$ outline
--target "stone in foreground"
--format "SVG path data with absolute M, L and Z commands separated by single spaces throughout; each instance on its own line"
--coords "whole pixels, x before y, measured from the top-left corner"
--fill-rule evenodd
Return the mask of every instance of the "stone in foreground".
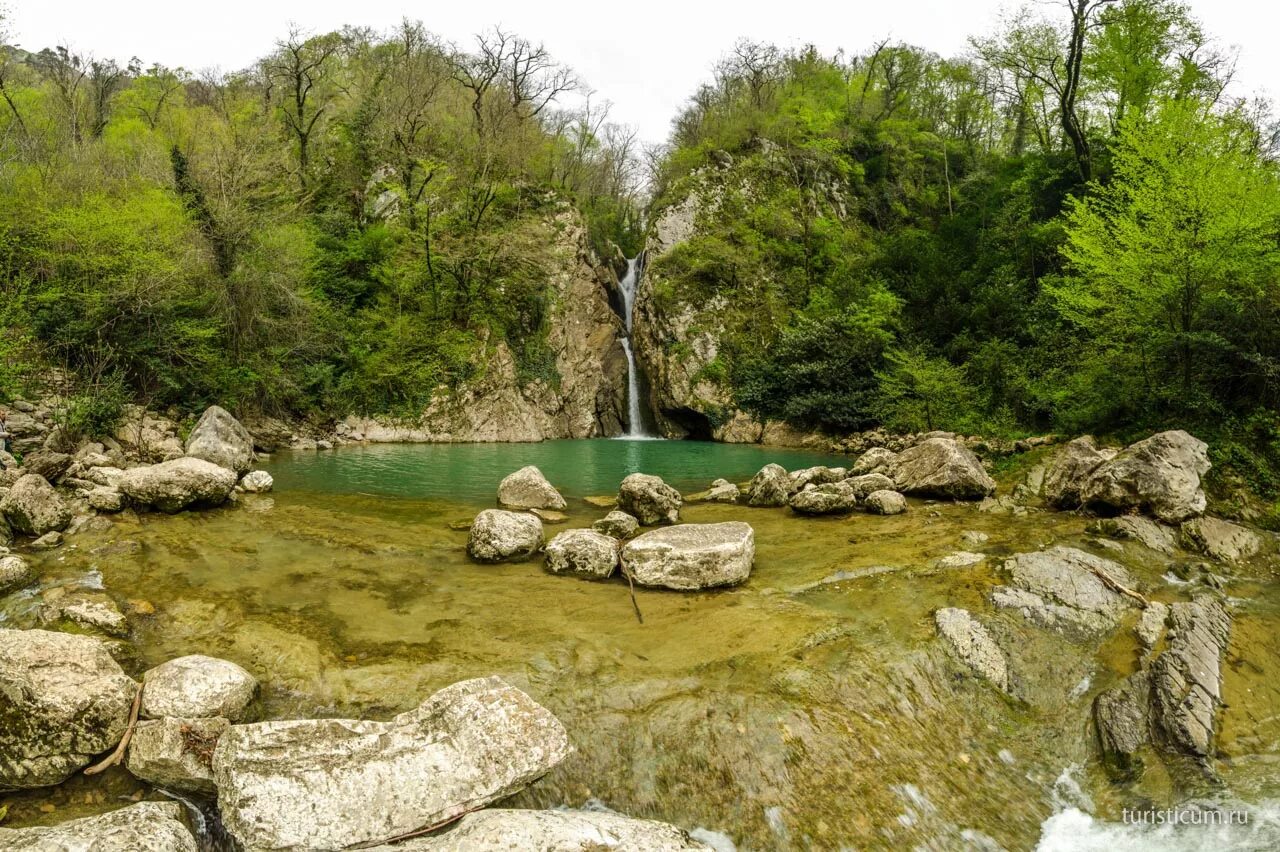
M 233 471 L 242 477 L 251 470 L 255 458 L 252 437 L 242 424 L 224 409 L 218 406 L 211 406 L 203 414 L 187 438 L 184 449 L 187 456 L 203 460 Z
M 546 546 L 546 569 L 552 574 L 568 574 L 593 579 L 606 579 L 612 575 L 618 564 L 618 539 L 589 529 L 574 529 L 557 534 Z
M 691 838 L 685 831 L 665 823 L 597 811 L 485 809 L 466 815 L 453 826 L 437 836 L 413 839 L 401 844 L 375 847 L 374 852 L 495 852 L 526 850 L 533 852 L 607 852 L 693 852 L 712 848 Z
M 327 719 L 267 722 L 233 727 L 220 739 L 213 756 L 213 769 L 224 826 L 237 841 L 248 849 L 339 849 L 363 843 L 380 842 L 454 818 L 515 793 L 557 765 L 573 751 L 564 728 L 556 718 L 527 695 L 495 677 L 463 681 L 439 691 L 416 709 L 384 722 Z
M 754 559 L 754 531 L 745 522 L 723 522 L 711 524 L 685 524 L 645 533 L 624 545 L 621 556 L 623 568 L 640 585 L 682 590 L 696 590 L 738 584 L 749 578 Z
M 933 437 L 920 442 L 898 454 L 887 472 L 897 485 L 897 489 L 905 494 L 964 500 L 982 498 L 994 492 L 996 487 L 994 480 L 987 474 L 977 457 L 966 447 L 953 438 Z
M 1099 464 L 1080 487 L 1080 499 L 1084 505 L 1119 512 L 1131 509 L 1147 512 L 1168 523 L 1179 523 L 1202 514 L 1206 506 L 1206 498 L 1201 486 L 1201 479 L 1210 468 L 1206 444 L 1183 430 L 1161 432 L 1124 449 L 1112 459 Z
M 1140 776 L 1144 768 L 1141 753 L 1151 741 L 1150 680 L 1148 671 L 1141 670 L 1095 697 L 1093 708 L 1094 725 L 1104 767 L 1111 778 L 1117 781 L 1130 781 Z
M 620 486 L 617 502 L 619 509 L 632 515 L 645 527 L 660 524 L 674 524 L 678 522 L 680 509 L 683 501 L 679 492 L 659 477 L 640 473 L 635 473 L 625 477 Z
M 52 531 L 62 531 L 70 523 L 72 514 L 65 502 L 45 479 L 37 474 L 26 474 L 17 480 L 0 501 L 0 513 L 7 517 L 9 524 L 15 532 L 36 536 L 41 536 Z
M 775 463 L 770 463 L 761 469 L 752 479 L 747 488 L 747 502 L 751 507 L 779 507 L 788 505 L 791 492 L 791 478 L 785 468 Z
M 153 465 L 129 469 L 120 476 L 117 483 L 119 490 L 137 503 L 151 506 L 163 512 L 173 513 L 194 505 L 219 505 L 224 503 L 236 485 L 237 477 L 234 471 L 195 457 L 184 457 Z
M 140 802 L 104 814 L 73 820 L 56 825 L 16 829 L 0 828 L 0 847 L 8 852 L 198 852 L 197 843 L 183 821 L 183 808 L 178 802 Z
M 28 562 L 20 556 L 12 555 L 0 556 L 0 594 L 4 594 L 13 590 L 23 587 L 34 580 L 35 575 Z
M 145 685 L 141 707 L 141 717 L 153 719 L 168 717 L 197 718 L 224 717 L 234 722 L 242 719 L 257 693 L 258 682 L 250 673 L 233 662 L 202 655 L 190 655 L 167 661 L 146 672 L 143 678 Z
M 471 525 L 467 548 L 469 556 L 478 561 L 490 563 L 528 559 L 540 550 L 544 542 L 542 522 L 533 514 L 490 509 L 479 513 Z
M 125 766 L 134 776 L 158 787 L 211 796 L 216 794 L 211 765 L 212 754 L 218 740 L 230 726 L 230 721 L 223 717 L 191 719 L 170 717 L 163 719 L 140 721 L 136 726 L 128 747 Z
M 625 540 L 630 538 L 638 532 L 640 526 L 638 520 L 625 512 L 615 510 L 610 512 L 604 517 L 594 522 L 592 528 L 596 531 L 620 540 Z
M 957 608 L 945 608 L 935 611 L 935 623 L 939 633 L 947 642 L 957 657 L 975 674 L 987 680 L 1006 694 L 1010 687 L 1010 678 L 1007 660 L 1003 652 L 984 626 L 966 610 Z
M 0 789 L 31 788 L 57 784 L 90 762 L 91 758 L 116 746 L 125 731 L 137 684 L 127 677 L 100 640 L 91 637 L 39 630 L 0 630 Z
M 1152 665 L 1153 714 L 1156 726 L 1168 742 L 1186 753 L 1201 757 L 1213 755 L 1218 715 L 1222 704 L 1222 660 L 1227 648 L 1231 624 L 1230 616 L 1221 602 L 1203 598 L 1190 602 L 1173 603 L 1170 608 L 1169 647 Z
M 870 513 L 882 515 L 895 515 L 907 511 L 907 504 L 904 496 L 900 492 L 889 490 L 878 490 L 869 494 L 864 501 L 864 508 Z
M 540 509 L 561 510 L 567 506 L 565 499 L 551 484 L 536 466 L 529 465 L 506 476 L 500 484 L 498 491 L 498 501 L 501 506 L 513 509 Z

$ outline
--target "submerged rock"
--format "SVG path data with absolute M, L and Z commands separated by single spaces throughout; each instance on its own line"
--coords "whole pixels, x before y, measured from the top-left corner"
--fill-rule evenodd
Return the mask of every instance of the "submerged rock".
M 498 491 L 498 503 L 504 507 L 516 509 L 541 509 L 562 510 L 568 505 L 565 500 L 536 466 L 529 465 L 506 476 L 500 484 Z
M 273 477 L 267 472 L 262 470 L 253 470 L 243 476 L 240 481 L 240 485 L 244 491 L 251 493 L 264 493 L 269 492 L 273 489 L 274 483 Z
M 255 459 L 253 438 L 243 425 L 224 409 L 218 406 L 211 406 L 202 415 L 186 439 L 184 450 L 187 456 L 205 461 L 230 470 L 241 476 L 249 472 Z
M 885 489 L 874 491 L 867 496 L 863 504 L 868 512 L 881 515 L 893 515 L 902 513 L 907 510 L 907 503 L 903 495 L 899 492 Z
M 933 436 L 899 453 L 887 472 L 897 485 L 898 490 L 906 494 L 956 499 L 980 499 L 994 492 L 996 487 L 994 480 L 986 473 L 977 457 L 966 447 L 952 438 Z
M 1023 616 L 1043 627 L 1058 629 L 1066 628 L 1088 633 L 1100 632 L 1111 628 L 1134 601 L 1114 588 L 1120 586 L 1132 589 L 1135 583 L 1126 570 L 1117 563 L 1070 547 L 1060 546 L 1041 551 L 1019 554 L 1007 560 L 1003 567 L 1009 576 L 1009 585 L 996 588 L 991 598 L 997 606 L 1018 609 Z
M 597 811 L 553 810 L 515 810 L 494 808 L 469 813 L 443 833 L 435 836 L 412 839 L 400 844 L 375 847 L 372 852 L 499 852 L 511 850 L 529 850 L 533 852 L 609 852 L 693 852 L 698 849 L 712 852 L 712 847 L 692 839 L 687 832 L 665 823 Z
M 615 510 L 610 512 L 604 517 L 594 522 L 592 528 L 598 532 L 620 540 L 629 539 L 639 531 L 640 524 L 636 518 L 622 511 Z
M 569 574 L 594 579 L 606 579 L 614 573 L 619 561 L 619 541 L 615 538 L 589 529 L 574 529 L 557 534 L 546 546 L 546 569 L 553 574 Z
M 332 719 L 267 722 L 233 726 L 220 738 L 212 759 L 220 812 L 227 830 L 243 846 L 253 849 L 340 849 L 358 844 L 383 841 L 448 820 L 515 793 L 557 765 L 573 751 L 564 728 L 554 716 L 522 692 L 492 677 L 460 682 L 437 692 L 416 709 L 382 722 Z
M 623 568 L 637 584 L 681 590 L 693 590 L 738 584 L 748 579 L 754 560 L 754 533 L 750 525 L 742 522 L 723 522 L 711 524 L 685 524 L 644 533 L 623 546 L 621 557 Z
M 1221 706 L 1222 659 L 1227 647 L 1232 620 L 1222 602 L 1202 598 L 1192 602 L 1173 603 L 1170 608 L 1169 646 L 1152 665 L 1152 682 L 1154 719 L 1163 736 L 1175 747 L 1195 756 L 1208 757 L 1213 754 L 1218 712 Z
M 236 485 L 237 477 L 234 471 L 201 459 L 185 457 L 127 470 L 118 478 L 118 489 L 137 503 L 150 506 L 164 512 L 173 513 L 194 505 L 219 505 L 224 503 Z
M 42 625 L 55 626 L 64 621 L 68 621 L 82 628 L 119 637 L 127 636 L 129 631 L 128 621 L 115 602 L 104 592 L 80 590 L 53 597 L 41 607 L 39 617 Z
M 242 719 L 257 694 L 258 682 L 249 672 L 233 662 L 202 655 L 190 655 L 167 661 L 146 672 L 143 677 L 144 689 L 141 710 L 141 717 L 155 719 L 166 717 L 199 718 L 224 717 L 234 722 Z
M 1215 517 L 1205 516 L 1182 523 L 1180 531 L 1181 538 L 1186 548 L 1196 550 L 1213 559 L 1224 562 L 1234 562 L 1249 558 L 1261 549 L 1262 539 L 1256 534 L 1244 527 Z
M 36 536 L 65 529 L 71 521 L 72 513 L 67 505 L 45 478 L 37 474 L 26 474 L 19 478 L 10 488 L 0 501 L 0 511 L 7 519 L 9 524 L 15 532 Z
M 958 551 L 935 560 L 933 564 L 934 568 L 946 570 L 968 567 L 984 562 L 986 558 L 985 554 L 965 551 Z
M 14 555 L 0 556 L 0 594 L 4 594 L 27 585 L 35 579 L 35 575 L 29 564 L 24 558 Z
M 226 718 L 182 718 L 168 717 L 163 719 L 145 720 L 137 724 L 127 750 L 125 766 L 134 776 L 158 787 L 212 796 L 216 793 L 211 766 L 213 752 L 219 739 L 232 725 Z
M 810 487 L 796 493 L 790 499 L 790 505 L 793 511 L 801 514 L 814 515 L 837 514 L 851 511 L 857 506 L 858 498 L 854 489 L 846 480 L 834 483 L 823 484 Z
M 10 852 L 198 852 L 197 843 L 183 821 L 183 808 L 178 802 L 139 802 L 104 814 L 68 821 L 57 825 L 14 829 L 0 828 L 0 847 Z
M 640 473 L 634 473 L 626 477 L 621 483 L 617 500 L 618 508 L 636 517 L 642 525 L 649 526 L 660 524 L 674 524 L 678 522 L 680 509 L 683 501 L 679 492 L 659 477 Z
M 1141 775 L 1144 765 L 1140 753 L 1151 742 L 1151 688 L 1148 672 L 1140 670 L 1117 685 L 1099 694 L 1093 703 L 1093 718 L 1100 751 L 1108 774 L 1114 781 L 1131 781 Z
M 468 554 L 477 561 L 493 563 L 505 561 L 516 561 L 530 558 L 542 548 L 544 541 L 542 522 L 536 516 L 526 513 L 491 509 L 480 512 L 472 522 L 467 546 Z
M 1210 468 L 1206 444 L 1182 430 L 1159 433 L 1124 449 L 1112 459 L 1101 464 L 1087 477 L 1080 489 L 1080 501 L 1087 506 L 1118 511 L 1132 509 L 1147 512 L 1168 523 L 1179 523 L 1204 513 L 1206 501 L 1200 479 Z
M 957 608 L 944 608 L 935 611 L 935 621 L 939 634 L 943 637 L 959 659 L 977 675 L 987 680 L 1003 692 L 1008 692 L 1010 687 L 1009 667 L 1003 652 L 984 626 L 966 610 Z
M 1045 501 L 1056 508 L 1069 509 L 1078 507 L 1081 503 L 1081 487 L 1088 475 L 1100 465 L 1114 456 L 1114 451 L 1105 452 L 1098 449 L 1092 436 L 1082 436 L 1067 443 L 1057 450 L 1045 474 L 1040 493 Z
M 37 630 L 0 630 L 0 789 L 41 787 L 57 784 L 90 762 L 91 758 L 116 746 L 125 731 L 137 685 L 126 676 L 103 642 L 92 637 Z
M 788 505 L 791 491 L 791 481 L 788 472 L 780 465 L 772 463 L 762 468 L 752 479 L 747 488 L 747 502 L 751 507 L 779 507 Z

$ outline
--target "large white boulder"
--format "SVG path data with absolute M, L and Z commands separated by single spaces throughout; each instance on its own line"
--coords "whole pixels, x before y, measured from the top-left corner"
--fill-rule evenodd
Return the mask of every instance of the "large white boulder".
M 572 752 L 565 729 L 555 717 L 526 694 L 495 677 L 461 681 L 436 693 L 419 707 L 385 722 L 332 719 L 266 722 L 233 726 L 221 737 L 213 754 L 213 771 L 223 823 L 232 836 L 247 849 L 340 849 L 387 840 L 429 826 L 437 825 L 515 793 L 557 765 Z
M 683 500 L 679 492 L 659 477 L 640 473 L 635 473 L 625 477 L 620 486 L 617 501 L 619 509 L 636 517 L 642 525 L 669 524 L 677 523 Z
M 264 493 L 269 492 L 273 489 L 274 483 L 273 477 L 266 471 L 262 470 L 253 470 L 243 476 L 240 481 L 240 485 L 243 490 L 249 493 Z
M 637 584 L 680 590 L 695 590 L 741 583 L 749 577 L 754 561 L 754 533 L 750 525 L 742 522 L 723 522 L 711 524 L 684 524 L 644 533 L 624 545 L 621 554 L 622 566 Z
M 252 437 L 242 424 L 228 412 L 219 406 L 211 406 L 203 414 L 188 436 L 183 449 L 187 456 L 203 460 L 243 475 L 250 471 L 255 459 Z
M 66 503 L 44 477 L 34 473 L 24 475 L 16 481 L 0 501 L 0 512 L 4 515 L 15 532 L 36 536 L 65 529 L 71 521 L 72 513 Z
M 469 555 L 478 561 L 493 563 L 505 561 L 515 561 L 530 558 L 542 548 L 544 542 L 543 527 L 540 519 L 529 513 L 490 509 L 480 512 L 473 521 L 470 530 L 467 548 Z
M 141 714 L 143 718 L 157 719 L 167 717 L 201 718 L 224 717 L 234 722 L 242 719 L 257 693 L 259 683 L 247 670 L 232 662 L 203 655 L 189 655 L 167 661 L 146 672 L 143 677 L 144 687 Z
M 546 546 L 546 569 L 553 574 L 567 574 L 594 579 L 606 579 L 612 575 L 618 564 L 619 541 L 614 537 L 589 529 L 572 529 L 557 534 Z
M 1206 498 L 1201 486 L 1201 478 L 1210 468 L 1206 444 L 1183 430 L 1158 433 L 1127 447 L 1113 458 L 1098 465 L 1086 479 L 1079 490 L 1082 504 L 1118 511 L 1133 509 L 1147 512 L 1168 523 L 1179 523 L 1202 514 L 1206 507 Z
M 138 504 L 151 506 L 161 511 L 172 513 L 194 505 L 219 505 L 226 501 L 236 484 L 237 476 L 233 470 L 193 457 L 184 457 L 152 465 L 128 469 L 117 480 L 118 489 Z
M 994 492 L 996 487 L 994 480 L 986 473 L 977 457 L 966 447 L 953 438 L 932 436 L 898 454 L 889 466 L 887 472 L 897 485 L 897 490 L 905 494 L 956 499 L 980 499 Z
M 0 828 L 0 848 L 10 852 L 198 852 L 197 843 L 183 821 L 183 806 L 176 802 L 140 802 L 102 814 L 64 822 L 57 825 L 14 829 Z
M 498 503 L 505 507 L 515 509 L 538 509 L 561 510 L 567 506 L 565 499 L 551 484 L 536 466 L 529 465 L 506 476 L 500 484 L 498 491 Z

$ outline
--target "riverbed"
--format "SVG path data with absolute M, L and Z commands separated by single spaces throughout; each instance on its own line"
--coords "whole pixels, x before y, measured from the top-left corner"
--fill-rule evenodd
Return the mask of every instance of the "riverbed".
M 264 717 L 390 716 L 459 679 L 496 674 L 525 690 L 564 721 L 577 753 L 514 800 L 517 806 L 605 807 L 673 823 L 741 849 L 929 848 L 1168 848 L 1180 838 L 1122 825 L 1122 808 L 1196 801 L 1238 803 L 1255 817 L 1251 826 L 1226 838 L 1235 849 L 1268 848 L 1280 838 L 1280 593 L 1273 561 L 1239 567 L 1226 579 L 1235 608 L 1216 776 L 1150 771 L 1137 786 L 1114 786 L 1101 772 L 1088 724 L 1093 696 L 1136 668 L 1139 648 L 1127 622 L 1099 644 L 1075 643 L 989 604 L 1001 557 L 1062 543 L 1124 562 L 1155 599 L 1184 600 L 1195 590 L 1166 579 L 1170 561 L 1132 543 L 1100 544 L 1076 513 L 987 514 L 972 504 L 912 500 L 905 515 L 803 518 L 787 510 L 690 503 L 683 521 L 747 520 L 756 531 L 757 559 L 747 584 L 707 594 L 636 590 L 637 618 L 624 579 L 594 582 L 548 575 L 537 561 L 488 567 L 467 560 L 465 522 L 492 504 L 502 475 L 535 463 L 568 499 L 567 520 L 546 532 L 588 525 L 607 511 L 587 499 L 612 494 L 627 472 L 657 473 L 688 494 L 721 477 L 743 482 L 768 461 L 791 469 L 849 462 L 845 457 L 725 444 L 599 440 L 520 445 L 368 446 L 323 453 L 283 453 L 266 465 L 277 481 L 274 494 L 242 496 L 237 507 L 170 516 L 122 514 L 106 528 L 37 558 L 42 589 L 100 584 L 134 613 L 132 674 L 175 656 L 201 652 L 234 660 L 262 679 Z M 1013 698 L 957 667 L 936 637 L 931 614 L 940 606 L 963 606 L 986 618 L 1019 677 Z M 119 770 L 54 789 L 7 796 L 10 825 L 58 822 L 149 791 Z M 7 602 L 0 623 L 30 627 L 38 594 Z M 959 550 L 982 552 L 985 562 L 962 569 L 933 568 L 936 559 Z M 1038 458 L 1031 454 L 1001 473 L 1001 494 Z

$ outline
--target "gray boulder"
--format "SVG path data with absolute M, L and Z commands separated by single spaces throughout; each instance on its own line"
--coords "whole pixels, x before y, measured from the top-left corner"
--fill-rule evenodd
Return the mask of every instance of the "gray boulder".
M 138 721 L 128 747 L 125 766 L 135 777 L 162 788 L 211 796 L 216 794 L 211 765 L 213 751 L 219 739 L 230 728 L 230 721 L 223 718 L 169 718 Z
M 35 579 L 35 574 L 26 560 L 20 556 L 12 555 L 0 556 L 0 594 L 4 594 L 27 585 Z
M 719 478 L 713 481 L 709 489 L 696 495 L 689 497 L 690 501 L 722 503 L 736 503 L 741 496 L 741 491 L 737 485 L 722 478 Z
M 37 474 L 27 474 L 20 477 L 0 501 L 0 513 L 4 513 L 13 531 L 29 535 L 39 536 L 51 531 L 60 531 L 66 528 L 71 521 L 72 513 L 67 505 L 45 478 Z
M 886 475 L 879 473 L 870 473 L 847 478 L 844 483 L 853 493 L 856 499 L 861 502 L 874 492 L 883 490 L 892 491 L 897 490 L 894 482 Z
M 89 490 L 85 496 L 91 508 L 99 512 L 112 513 L 122 511 L 124 507 L 124 495 L 116 488 L 104 486 L 98 486 Z
M 1101 464 L 1087 477 L 1080 489 L 1080 501 L 1087 506 L 1118 512 L 1134 509 L 1149 513 L 1168 523 L 1179 523 L 1204 513 L 1206 502 L 1200 479 L 1210 468 L 1206 444 L 1182 430 L 1159 433 L 1125 448 L 1112 459 Z
M 595 531 L 619 540 L 629 539 L 639 531 L 640 525 L 637 519 L 622 511 L 615 510 L 610 512 L 604 517 L 594 522 L 592 527 Z
M 167 717 L 198 718 L 224 717 L 234 722 L 244 718 L 258 691 L 258 682 L 249 672 L 233 662 L 202 655 L 189 655 L 167 661 L 147 671 L 143 676 L 144 686 L 141 714 L 143 718 L 157 719 Z
M 938 631 L 959 660 L 978 676 L 989 681 L 1000 690 L 1007 693 L 1010 688 L 1010 677 L 1008 664 L 1003 652 L 984 626 L 966 610 L 957 608 L 944 608 L 935 611 L 935 623 Z
M 151 506 L 163 512 L 174 513 L 190 506 L 210 505 L 215 506 L 224 503 L 236 485 L 237 477 L 235 471 L 198 458 L 184 457 L 152 465 L 128 469 L 117 480 L 118 489 L 137 504 Z
M 1088 475 L 1100 465 L 1114 456 L 1114 451 L 1105 452 L 1098 449 L 1092 436 L 1082 436 L 1067 443 L 1057 450 L 1045 474 L 1040 494 L 1049 505 L 1062 509 L 1077 508 L 1081 503 L 1081 487 Z
M 539 518 L 530 513 L 491 509 L 480 512 L 472 522 L 467 547 L 468 554 L 477 561 L 489 563 L 508 561 L 518 561 L 530 558 L 538 552 L 544 544 L 543 525 Z
M 899 453 L 887 472 L 897 485 L 897 489 L 905 494 L 939 497 L 949 499 L 980 499 L 994 492 L 996 484 L 986 472 L 977 457 L 965 446 L 952 438 L 934 437 L 925 440 Z
M 1131 781 L 1141 775 L 1144 765 L 1141 754 L 1151 741 L 1151 690 L 1149 672 L 1140 670 L 1115 686 L 1098 694 L 1093 705 L 1094 726 L 1104 766 L 1109 776 L 1115 781 Z
M 858 497 L 853 487 L 846 481 L 824 484 L 809 487 L 794 494 L 790 499 L 791 509 L 799 514 L 814 515 L 822 515 L 843 513 L 852 511 L 858 505 Z
M 184 446 L 185 455 L 234 471 L 238 475 L 244 475 L 250 471 L 255 460 L 252 437 L 242 424 L 228 412 L 219 406 L 211 406 L 203 414 L 188 436 Z
M 875 491 L 868 495 L 863 502 L 864 509 L 873 514 L 886 515 L 895 515 L 907 511 L 907 503 L 905 497 L 899 492 L 885 489 Z
M 791 479 L 786 469 L 776 463 L 770 463 L 761 469 L 752 479 L 747 488 L 747 502 L 751 507 L 779 507 L 788 505 L 791 492 Z
M 679 492 L 659 477 L 640 473 L 634 473 L 626 477 L 621 483 L 617 500 L 618 508 L 636 517 L 643 526 L 650 526 L 660 524 L 674 524 L 678 522 L 680 510 L 683 500 Z
M 841 467 L 815 466 L 790 473 L 790 489 L 793 494 L 811 486 L 841 482 L 848 476 L 848 469 Z
M 553 537 L 546 547 L 546 569 L 552 574 L 568 574 L 594 579 L 606 579 L 614 573 L 619 561 L 619 543 L 616 538 L 588 529 L 575 529 L 562 532 Z
M 1185 752 L 1200 757 L 1213 756 L 1219 710 L 1222 706 L 1222 661 L 1227 649 L 1231 624 L 1230 616 L 1221 602 L 1204 597 L 1195 601 L 1175 603 L 1170 606 L 1169 619 L 1170 623 L 1168 647 L 1152 665 L 1153 716 L 1157 729 L 1168 743 Z
M 269 492 L 273 489 L 274 483 L 273 477 L 267 472 L 262 470 L 253 470 L 243 476 L 240 481 L 240 485 L 243 490 L 249 493 L 264 493 Z
M 92 590 L 77 590 L 49 597 L 38 613 L 41 625 L 54 627 L 67 622 L 77 627 L 118 637 L 127 636 L 129 631 L 128 621 L 113 599 L 104 592 Z
M 849 471 L 851 476 L 856 476 L 874 473 L 882 473 L 891 470 L 898 454 L 884 447 L 874 447 L 861 454 Z
M 1203 516 L 1182 523 L 1180 532 L 1183 545 L 1189 549 L 1198 551 L 1209 557 L 1222 562 L 1235 562 L 1249 558 L 1259 551 L 1263 543 L 1261 537 L 1244 527 L 1215 517 Z
M 1133 540 L 1154 551 L 1167 555 L 1174 554 L 1176 547 L 1174 532 L 1171 528 L 1143 516 L 1126 515 L 1113 518 L 1103 518 L 1090 525 L 1089 530 L 1120 539 Z
M 741 583 L 749 577 L 754 561 L 754 533 L 750 525 L 742 522 L 724 522 L 711 524 L 685 524 L 644 533 L 623 546 L 621 557 L 622 566 L 634 581 L 642 585 L 681 590 L 695 590 Z
M 249 849 L 336 849 L 384 841 L 429 826 L 437 825 L 511 795 L 556 766 L 573 751 L 564 728 L 554 716 L 527 695 L 494 677 L 459 682 L 436 693 L 419 707 L 385 722 L 331 719 L 268 722 L 233 726 L 221 737 L 213 754 L 213 770 L 224 827 L 240 844 Z
M 0 828 L 0 847 L 9 852 L 198 852 L 197 843 L 183 821 L 183 806 L 176 802 L 139 802 L 107 813 L 68 821 L 57 825 L 14 829 Z
M 68 470 L 72 463 L 72 457 L 65 453 L 47 450 L 41 450 L 26 455 L 23 459 L 22 466 L 23 472 L 37 474 L 52 483 L 59 481 Z
M 507 852 L 514 849 L 535 852 L 608 852 L 694 852 L 700 850 L 713 851 L 711 847 L 693 839 L 683 830 L 665 823 L 597 811 L 553 810 L 515 810 L 491 808 L 467 814 L 446 832 L 438 836 L 411 839 L 401 844 L 375 847 L 371 852 Z
M 1005 561 L 1003 569 L 1009 576 L 1009 583 L 994 590 L 992 600 L 997 606 L 1016 609 L 1026 618 L 1043 627 L 1092 634 L 1110 629 L 1135 601 L 1117 590 L 1116 586 L 1134 589 L 1135 581 L 1120 564 L 1074 548 L 1058 546 L 1047 550 L 1018 554 Z
M 36 630 L 0 630 L 0 789 L 30 788 L 56 785 L 90 762 L 91 758 L 116 746 L 125 731 L 137 685 L 126 676 L 100 640 L 87 636 Z
M 541 509 L 560 510 L 566 508 L 567 504 L 564 498 L 551 484 L 536 466 L 529 465 L 506 476 L 500 484 L 498 491 L 498 503 L 505 507 L 515 509 Z

